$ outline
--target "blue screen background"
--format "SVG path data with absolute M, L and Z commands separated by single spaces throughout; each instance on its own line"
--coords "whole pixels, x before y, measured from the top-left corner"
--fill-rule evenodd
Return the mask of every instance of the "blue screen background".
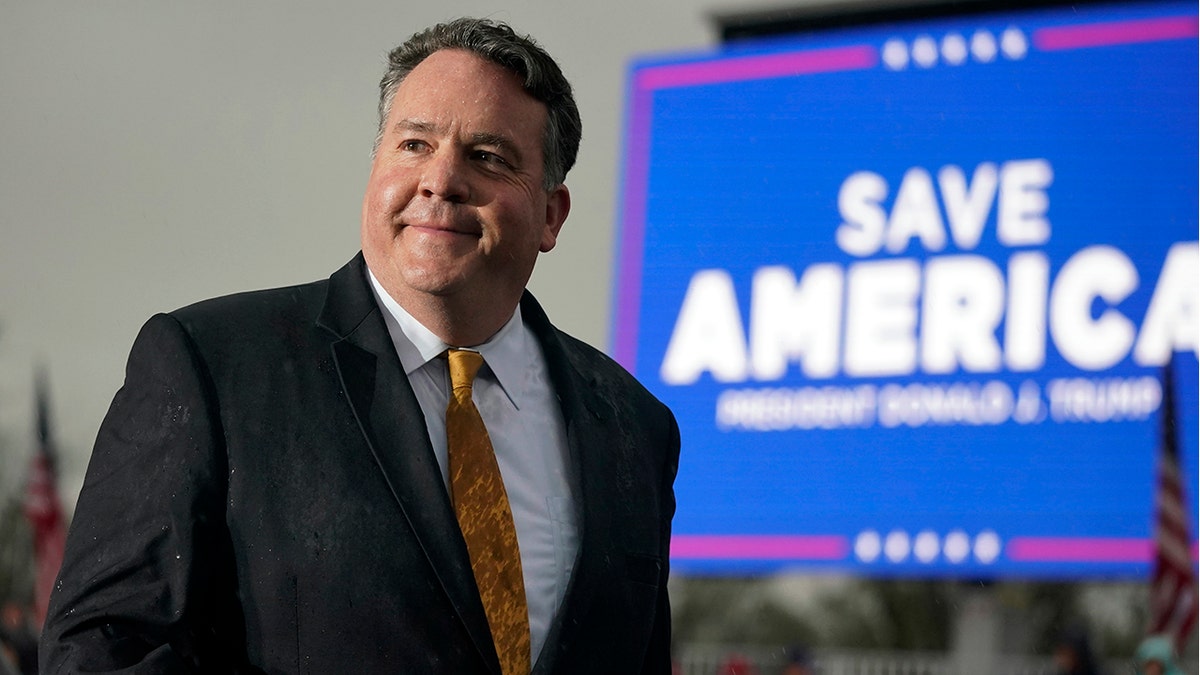
M 993 560 L 863 560 L 851 548 L 861 533 L 994 533 L 1004 545 L 1019 537 L 1148 539 L 1151 535 L 1155 472 L 1161 437 L 1159 414 L 1137 421 L 938 426 L 754 432 L 716 429 L 714 401 L 729 388 L 1005 381 L 1015 388 L 1024 380 L 1160 376 L 1161 369 L 1137 366 L 1130 358 L 1103 372 L 1084 372 L 1064 360 L 1048 336 L 1045 365 L 1033 373 L 916 373 L 901 377 L 808 379 L 793 362 L 782 381 L 719 383 L 706 373 L 695 385 L 666 385 L 658 375 L 688 284 L 698 269 L 725 269 L 733 280 L 744 326 L 749 327 L 751 278 L 759 267 L 783 264 L 799 275 L 814 262 L 849 266 L 862 260 L 840 250 L 835 240 L 838 188 L 855 171 L 872 171 L 888 179 L 888 207 L 906 170 L 957 165 L 970 177 L 977 164 L 1043 157 L 1055 170 L 1048 193 L 1051 237 L 1044 245 L 1013 249 L 997 241 L 994 206 L 978 247 L 961 252 L 949 237 L 944 250 L 930 254 L 915 242 L 901 255 L 884 252 L 864 259 L 906 258 L 918 260 L 967 252 L 993 260 L 1000 269 L 1019 250 L 1037 250 L 1049 257 L 1052 282 L 1064 261 L 1088 245 L 1109 244 L 1126 254 L 1139 269 L 1140 287 L 1115 308 L 1140 325 L 1169 246 L 1197 239 L 1197 47 L 1195 38 L 1054 51 L 1029 50 L 1022 58 L 889 70 L 883 63 L 867 69 L 636 91 L 631 95 L 651 97 L 648 136 L 631 139 L 627 154 L 647 161 L 640 302 L 636 325 L 616 325 L 615 331 L 636 331 L 636 358 L 626 365 L 676 413 L 683 436 L 674 535 L 844 536 L 851 547 L 843 559 L 692 557 L 672 561 L 683 573 L 754 573 L 796 568 L 847 571 L 860 574 L 980 577 L 1144 577 L 1149 560 L 1032 561 L 1011 559 L 1006 548 Z M 883 45 L 887 40 L 1017 28 L 1029 38 L 1041 27 L 1196 13 L 1194 3 L 1143 4 L 1122 8 L 1103 7 L 949 19 L 768 42 L 714 54 L 661 59 L 636 64 L 630 76 L 666 65 L 853 44 Z M 1176 353 L 1184 490 L 1194 515 L 1197 483 L 1197 361 L 1189 351 Z

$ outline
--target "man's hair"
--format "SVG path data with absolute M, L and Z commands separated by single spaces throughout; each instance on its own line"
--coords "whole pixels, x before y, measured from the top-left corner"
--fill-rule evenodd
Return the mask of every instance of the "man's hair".
M 457 49 L 464 50 L 505 68 L 520 77 L 525 91 L 546 106 L 548 114 L 543 137 L 544 188 L 548 190 L 562 183 L 575 162 L 582 133 L 581 119 L 569 83 L 554 60 L 531 37 L 518 35 L 508 24 L 483 19 L 462 18 L 437 25 L 415 34 L 388 54 L 388 68 L 380 83 L 379 126 L 374 148 L 376 152 L 383 136 L 395 93 L 406 76 L 427 57 L 441 49 Z

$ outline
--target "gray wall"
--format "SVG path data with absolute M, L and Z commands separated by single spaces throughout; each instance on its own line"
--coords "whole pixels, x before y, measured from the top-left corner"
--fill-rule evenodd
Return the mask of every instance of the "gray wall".
M 667 4 L 633 0 L 386 2 L 193 2 L 69 0 L 51 3 L 0 0 L 0 403 L 0 488 L 23 482 L 32 443 L 32 382 L 36 363 L 49 369 L 55 425 L 63 455 L 61 485 L 69 509 L 74 501 L 98 425 L 123 377 L 124 356 L 147 316 L 215 295 L 323 278 L 356 253 L 360 202 L 375 128 L 376 89 L 386 51 L 420 28 L 461 14 L 490 16 L 535 36 L 558 59 L 577 88 L 586 132 L 578 166 L 569 177 L 574 206 L 557 249 L 540 261 L 531 286 L 561 327 L 602 348 L 606 346 L 626 64 L 633 55 L 707 48 L 717 41 L 709 14 L 764 6 L 742 0 L 678 0 Z

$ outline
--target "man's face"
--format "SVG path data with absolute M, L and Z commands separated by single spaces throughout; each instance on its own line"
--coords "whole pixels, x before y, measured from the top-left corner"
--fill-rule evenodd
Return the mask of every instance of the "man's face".
M 562 185 L 548 192 L 542 187 L 543 173 L 542 140 L 547 118 L 546 106 L 526 93 L 514 73 L 463 50 L 441 50 L 424 59 L 402 82 L 395 93 L 365 193 L 361 229 L 363 251 L 368 265 L 387 291 L 407 309 L 438 297 L 460 307 L 492 309 L 499 303 L 511 314 L 530 276 L 538 253 L 551 250 L 569 208 L 569 195 Z

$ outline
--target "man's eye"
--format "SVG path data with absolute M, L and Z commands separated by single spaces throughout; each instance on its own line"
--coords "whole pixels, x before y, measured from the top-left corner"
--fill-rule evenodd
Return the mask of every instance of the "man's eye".
M 472 153 L 472 158 L 485 163 L 500 166 L 508 166 L 509 163 L 501 156 L 491 152 L 479 150 Z
M 418 140 L 405 140 L 400 145 L 401 150 L 416 152 L 421 151 L 428 146 L 422 141 Z

